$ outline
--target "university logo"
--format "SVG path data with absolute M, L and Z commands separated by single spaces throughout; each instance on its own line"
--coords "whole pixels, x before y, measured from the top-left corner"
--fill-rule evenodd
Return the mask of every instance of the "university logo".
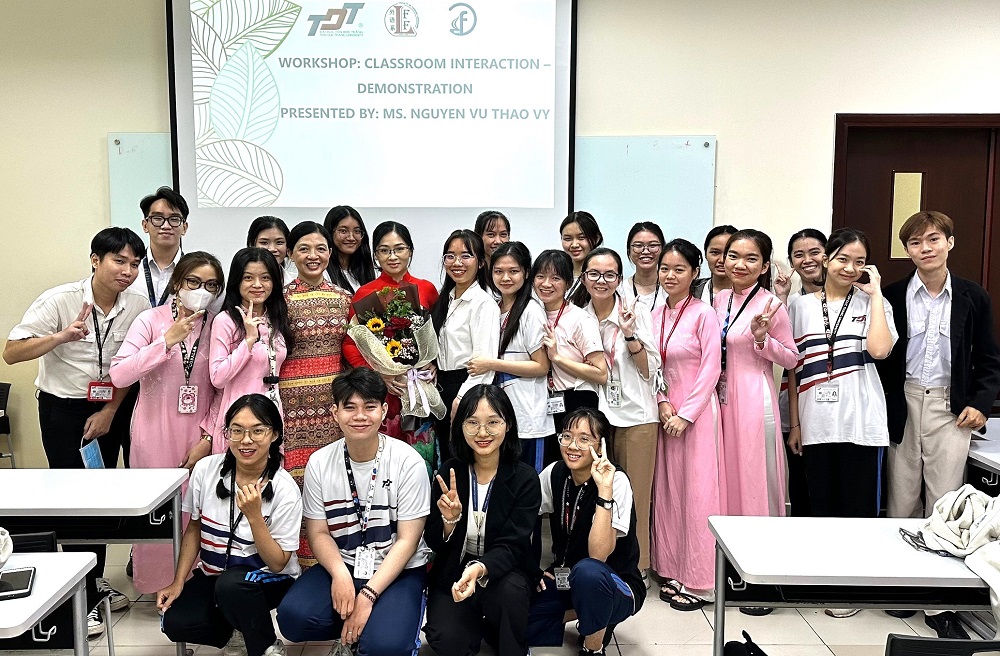
M 469 34 L 475 29 L 477 22 L 477 16 L 475 10 L 469 5 L 463 2 L 452 5 L 449 9 L 454 14 L 456 9 L 458 10 L 455 18 L 452 22 L 450 32 L 457 36 L 464 36 Z
M 417 13 L 413 6 L 404 2 L 401 2 L 391 5 L 385 15 L 384 21 L 386 29 L 391 35 L 401 37 L 412 37 L 417 35 L 417 29 L 419 26 L 419 18 Z
M 341 29 L 345 25 L 353 25 L 360 9 L 364 8 L 364 3 L 347 2 L 339 9 L 334 8 L 327 11 L 326 14 L 319 14 L 307 16 L 311 25 L 307 36 L 316 36 L 318 32 L 323 33 L 335 32 Z

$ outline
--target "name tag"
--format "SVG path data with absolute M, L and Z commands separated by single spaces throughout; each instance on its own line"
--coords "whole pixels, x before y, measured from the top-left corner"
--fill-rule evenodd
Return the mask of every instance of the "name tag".
M 111 402 L 113 399 L 114 387 L 110 382 L 90 381 L 88 385 L 87 400 L 97 402 Z
M 606 385 L 605 390 L 606 399 L 610 407 L 615 408 L 620 408 L 622 404 L 622 387 L 621 382 L 612 380 Z
M 354 577 L 362 580 L 367 580 L 373 577 L 375 573 L 375 567 L 376 553 L 373 547 L 366 546 L 360 546 L 356 549 L 355 556 L 355 560 Z
M 178 412 L 182 414 L 191 414 L 197 412 L 198 396 L 198 386 L 182 385 L 179 391 Z
M 815 389 L 815 398 L 816 402 L 823 402 L 830 403 L 839 402 L 839 384 L 832 383 L 818 385 Z
M 549 396 L 547 400 L 547 414 L 552 415 L 565 412 L 565 404 L 564 395 L 561 393 L 555 393 Z
M 727 404 L 727 382 L 724 378 L 719 380 L 717 384 L 717 394 L 720 404 Z
M 570 590 L 569 575 L 570 577 L 570 568 L 564 567 L 556 567 L 554 570 L 555 581 L 557 590 L 563 591 Z

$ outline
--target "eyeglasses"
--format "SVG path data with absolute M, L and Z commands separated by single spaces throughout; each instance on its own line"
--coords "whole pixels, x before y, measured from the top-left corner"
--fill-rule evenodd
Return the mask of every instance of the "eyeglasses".
M 912 532 L 904 528 L 899 528 L 899 532 L 903 540 L 910 546 L 919 551 L 923 551 L 931 553 L 944 557 L 956 557 L 948 551 L 932 549 L 926 544 L 922 534 Z
M 195 277 L 185 277 L 183 280 L 185 287 L 190 290 L 196 290 L 203 287 L 204 289 L 213 294 L 218 293 L 221 288 L 220 283 L 214 280 L 203 281 Z
M 482 425 L 477 421 L 469 419 L 464 421 L 462 425 L 464 433 L 469 436 L 474 436 L 479 434 L 480 430 L 484 428 L 487 434 L 491 436 L 498 436 L 506 421 L 501 420 L 491 420 Z
M 411 249 L 407 246 L 401 246 L 403 245 L 392 248 L 382 247 L 377 248 L 375 252 L 380 257 L 387 258 L 392 255 L 396 256 L 398 258 L 403 258 Z
M 603 279 L 605 282 L 610 283 L 616 282 L 621 276 L 619 273 L 610 271 L 602 272 L 594 270 L 588 270 L 584 272 L 588 280 L 595 282 Z
M 660 251 L 662 245 L 658 242 L 643 243 L 639 242 L 634 242 L 630 244 L 631 250 L 636 253 L 642 253 L 643 251 L 647 251 L 653 253 Z
M 174 215 L 166 216 L 153 214 L 146 217 L 146 218 L 154 227 L 162 227 L 166 221 L 171 227 L 179 227 L 185 220 L 183 216 L 179 215 Z
M 245 429 L 241 427 L 236 426 L 232 427 L 227 427 L 224 431 L 230 442 L 241 442 L 245 436 L 249 436 L 252 441 L 256 443 L 264 441 L 273 429 L 266 426 L 260 426 L 249 429 Z
M 443 261 L 447 264 L 451 264 L 458 260 L 463 264 L 467 264 L 474 260 L 475 256 L 468 253 L 464 253 L 458 256 L 448 253 L 443 256 Z
M 598 444 L 598 440 L 595 437 L 584 435 L 574 437 L 570 432 L 564 432 L 558 436 L 558 441 L 560 445 L 568 447 L 574 443 L 574 440 L 579 448 L 585 450 Z
M 363 237 L 364 233 L 360 228 L 350 229 L 343 227 L 335 229 L 335 233 L 340 237 L 346 237 L 352 235 L 359 239 Z

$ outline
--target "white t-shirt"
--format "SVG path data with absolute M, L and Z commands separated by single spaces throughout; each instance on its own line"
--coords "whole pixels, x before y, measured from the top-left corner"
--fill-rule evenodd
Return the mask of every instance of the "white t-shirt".
M 789 315 L 800 358 L 795 370 L 798 393 L 799 418 L 803 445 L 850 442 L 863 446 L 889 446 L 885 398 L 874 360 L 867 351 L 867 336 L 871 320 L 871 296 L 856 290 L 835 338 L 833 369 L 828 383 L 827 368 L 829 347 L 827 342 L 821 301 L 816 293 L 796 297 L 789 305 Z M 837 386 L 839 402 L 817 402 L 817 391 L 828 385 Z M 843 307 L 843 300 L 827 302 L 831 332 Z M 890 303 L 884 302 L 885 317 L 894 343 L 898 339 Z
M 658 283 L 655 288 L 653 293 L 645 294 L 637 294 L 638 290 L 634 284 L 634 275 L 625 279 L 619 286 L 618 290 L 625 303 L 630 307 L 637 301 L 647 309 L 647 313 L 651 315 L 654 309 L 661 307 L 667 304 L 667 294 Z
M 377 570 L 395 542 L 397 522 L 427 517 L 430 510 L 430 484 L 425 463 L 421 455 L 405 442 L 379 434 L 385 445 L 380 458 L 374 492 L 375 499 L 370 511 L 365 543 L 376 550 L 375 566 Z M 353 500 L 344 460 L 345 438 L 313 452 L 306 466 L 303 488 L 303 514 L 308 519 L 325 520 L 346 564 L 353 566 L 355 550 L 361 545 L 361 527 Z M 368 494 L 374 464 L 374 460 L 363 463 L 351 462 L 362 513 L 367 508 Z M 426 565 L 431 553 L 422 536 L 415 553 L 406 564 L 405 569 Z
M 560 317 L 560 310 L 547 312 L 547 324 L 554 327 L 558 350 L 561 355 L 581 363 L 586 361 L 585 355 L 596 352 L 603 353 L 604 349 L 599 326 L 596 318 L 577 306 L 567 302 Z M 568 371 L 553 363 L 550 367 L 556 390 L 563 391 L 571 389 L 597 391 L 597 386 L 590 382 L 579 379 Z
M 633 495 L 628 477 L 622 471 L 616 470 L 613 478 L 612 493 L 614 505 L 611 522 L 612 526 L 617 532 L 617 537 L 623 537 L 629 533 Z M 556 463 L 551 463 L 539 474 L 542 498 L 539 515 L 555 512 L 557 504 L 562 505 L 562 489 L 552 490 L 552 470 Z M 568 493 L 572 496 L 572 484 Z M 592 485 L 593 481 L 589 481 L 587 485 Z
M 495 371 L 494 383 L 500 386 L 507 394 L 514 408 L 518 426 L 518 434 L 520 438 L 536 438 L 555 434 L 553 416 L 547 413 L 547 383 L 545 375 L 531 378 L 520 377 Z M 546 314 L 543 307 L 538 301 L 530 299 L 520 318 L 518 329 L 502 355 L 503 360 L 519 362 L 527 362 L 531 360 L 531 354 L 542 348 L 542 341 L 545 335 Z M 501 317 L 501 326 L 506 319 L 508 313 L 503 313 Z
M 191 520 L 201 520 L 200 561 L 198 568 L 207 575 L 218 575 L 224 571 L 231 524 L 239 515 L 239 509 L 233 504 L 234 517 L 230 517 L 231 499 L 220 499 L 216 493 L 225 453 L 208 456 L 196 462 L 181 509 L 191 514 Z M 297 577 L 301 572 L 296 554 L 302 520 L 302 501 L 296 482 L 286 470 L 279 469 L 271 482 L 274 492 L 272 501 L 262 500 L 261 510 L 271 535 L 282 549 L 291 554 L 286 565 L 279 574 Z M 232 537 L 232 545 L 228 562 L 229 566 L 246 566 L 266 572 L 271 572 L 257 552 L 248 520 L 242 517 Z M 231 485 L 228 473 L 224 484 L 230 489 Z

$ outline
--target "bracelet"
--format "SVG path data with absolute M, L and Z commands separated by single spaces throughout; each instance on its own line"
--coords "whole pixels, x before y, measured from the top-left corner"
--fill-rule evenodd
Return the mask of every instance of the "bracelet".
M 460 521 L 462 517 L 462 513 L 460 513 L 458 517 L 453 520 L 446 520 L 442 514 L 442 520 L 445 525 L 447 525 L 451 526 L 456 524 Z
M 800 424 L 796 424 L 789 427 L 791 429 L 795 428 L 799 428 L 801 424 L 799 423 Z
M 757 346 L 763 347 L 766 343 L 766 339 L 761 341 L 754 340 L 754 344 Z
M 643 346 L 640 341 L 640 346 L 638 350 L 634 351 L 633 351 L 629 349 L 629 354 L 634 357 L 634 356 L 639 354 L 643 352 L 644 350 L 644 346 Z
M 373 590 L 370 586 L 366 584 L 360 590 L 361 594 L 365 595 L 373 604 L 377 601 L 380 595 Z
M 211 435 L 203 434 L 200 439 L 204 441 L 212 442 L 213 441 L 213 437 Z

